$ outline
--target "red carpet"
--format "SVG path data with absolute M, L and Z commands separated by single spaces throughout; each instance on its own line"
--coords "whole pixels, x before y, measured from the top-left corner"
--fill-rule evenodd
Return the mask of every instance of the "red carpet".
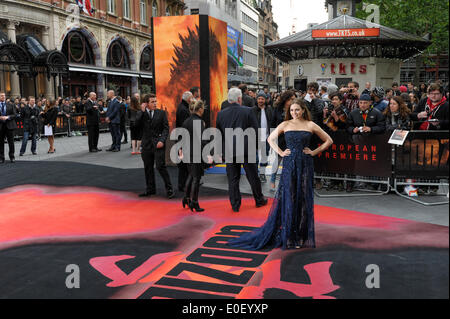
M 391 297 L 397 288 L 404 288 L 399 297 L 445 296 L 444 288 L 448 297 L 448 258 L 449 235 L 446 227 L 321 206 L 315 206 L 316 239 L 317 248 L 303 250 L 250 252 L 231 249 L 225 245 L 228 239 L 263 223 L 271 205 L 257 209 L 252 199 L 244 199 L 240 214 L 233 213 L 227 198 L 211 198 L 200 200 L 205 213 L 196 214 L 182 208 L 181 201 L 160 199 L 140 200 L 133 193 L 106 191 L 94 188 L 72 187 L 17 186 L 0 191 L 0 258 L 8 258 L 8 271 L 16 280 L 0 280 L 0 297 L 26 297 L 49 298 L 57 294 L 63 298 L 194 298 L 357 298 L 358 294 L 376 298 Z M 31 269 L 36 275 L 53 267 L 53 261 L 61 267 L 68 264 L 80 264 L 81 274 L 89 273 L 89 281 L 75 292 L 67 292 L 52 282 L 69 274 L 46 274 L 45 279 L 24 282 L 20 278 Z M 368 291 L 364 284 L 365 266 L 379 263 L 383 276 L 397 285 L 394 291 Z M 409 280 L 418 277 L 425 282 L 425 291 L 408 291 Z M 402 271 L 393 269 L 407 265 L 419 272 L 401 277 Z M 439 262 L 447 267 L 443 274 L 439 276 Z M 446 278 L 447 282 L 439 287 L 432 284 Z M 430 254 L 436 257 L 425 266 L 422 261 L 430 258 Z

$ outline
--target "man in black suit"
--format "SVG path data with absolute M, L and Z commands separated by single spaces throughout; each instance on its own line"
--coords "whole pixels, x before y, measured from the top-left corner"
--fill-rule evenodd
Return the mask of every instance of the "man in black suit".
M 117 99 L 113 90 L 107 91 L 107 97 L 109 101 L 106 116 L 106 122 L 109 123 L 112 140 L 112 146 L 106 151 L 116 152 L 120 152 L 121 143 L 120 120 L 120 103 Z
M 99 132 L 100 113 L 99 108 L 96 102 L 97 96 L 95 92 L 91 92 L 85 105 L 86 107 L 86 121 L 88 132 L 88 138 L 89 152 L 98 152 L 103 150 L 98 148 Z
M 182 100 L 177 109 L 176 116 L 176 128 L 181 128 L 186 120 L 191 116 L 190 109 L 190 105 L 194 96 L 190 91 L 186 91 L 182 96 Z M 184 190 L 188 176 L 188 171 L 187 164 L 182 161 L 178 165 L 178 190 L 184 193 Z
M 0 92 L 0 163 L 5 163 L 4 148 L 4 141 L 6 136 L 8 142 L 9 148 L 9 156 L 11 163 L 15 163 L 15 159 L 14 152 L 15 154 L 14 139 L 14 131 L 17 127 L 16 120 L 16 109 L 14 105 L 6 102 L 6 95 L 4 92 Z
M 258 171 L 256 161 L 256 152 L 258 125 L 254 111 L 250 108 L 241 106 L 242 100 L 242 93 L 240 89 L 232 88 L 228 94 L 228 100 L 231 105 L 224 110 L 219 112 L 217 118 L 217 129 L 221 131 L 223 142 L 223 155 L 226 161 L 226 166 L 229 188 L 229 194 L 232 210 L 238 213 L 241 205 L 241 194 L 239 189 L 239 185 L 241 173 L 241 166 L 243 165 L 247 178 L 252 189 L 252 192 L 256 202 L 256 207 L 261 207 L 267 204 L 267 200 L 262 193 L 261 182 L 258 175 Z M 226 129 L 241 129 L 245 132 L 249 128 L 255 134 L 252 136 L 239 136 L 239 134 L 232 136 L 232 142 L 226 135 Z M 250 163 L 251 156 L 255 159 Z M 237 142 L 242 137 L 243 142 Z M 241 144 L 244 148 L 242 154 Z
M 19 155 L 23 156 L 26 150 L 27 145 L 29 137 L 31 136 L 32 142 L 31 150 L 33 155 L 37 155 L 36 148 L 37 150 L 38 121 L 40 112 L 39 108 L 35 105 L 35 97 L 29 96 L 29 104 L 24 107 L 20 109 L 19 113 L 22 120 L 24 134 L 23 135 L 22 145 L 20 151 Z
M 146 191 L 138 196 L 143 197 L 149 197 L 156 194 L 156 188 L 154 166 L 156 161 L 156 167 L 164 182 L 168 199 L 172 199 L 175 195 L 166 166 L 165 152 L 166 150 L 166 141 L 169 135 L 169 126 L 166 112 L 156 108 L 157 102 L 156 94 L 149 94 L 144 97 L 142 109 L 138 112 L 136 118 L 136 125 L 141 127 L 143 131 L 142 144 L 142 157 L 144 164 L 146 183 Z

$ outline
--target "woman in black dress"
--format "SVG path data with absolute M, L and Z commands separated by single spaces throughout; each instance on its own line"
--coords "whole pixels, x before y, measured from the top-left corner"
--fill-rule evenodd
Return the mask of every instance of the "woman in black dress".
M 208 142 L 201 139 L 205 128 L 205 124 L 202 118 L 205 108 L 203 100 L 192 103 L 190 107 L 191 116 L 183 123 L 183 127 L 189 132 L 190 142 L 189 153 L 181 151 L 180 155 L 180 159 L 184 160 L 187 165 L 189 174 L 186 182 L 185 191 L 185 196 L 182 202 L 185 208 L 187 204 L 192 211 L 201 212 L 205 210 L 199 206 L 198 200 L 200 185 L 200 181 L 206 167 L 205 162 L 212 163 L 212 157 L 208 156 L 208 161 L 203 161 L 201 157 L 202 151 L 198 152 L 194 155 L 194 143 L 201 143 L 201 151 Z M 196 158 L 199 154 L 200 158 Z
M 129 108 L 128 106 L 127 114 L 130 124 L 131 137 L 132 151 L 132 155 L 136 155 L 141 154 L 140 149 L 142 137 L 142 127 L 136 125 L 136 116 L 139 111 L 141 111 L 140 104 L 139 100 L 134 96 L 132 97 L 131 98 L 131 102 Z
M 47 100 L 46 105 L 43 112 L 40 113 L 41 117 L 43 118 L 44 122 L 43 121 L 44 126 L 51 126 L 52 128 L 52 135 L 48 137 L 48 141 L 50 146 L 48 151 L 49 155 L 55 153 L 56 149 L 54 147 L 54 137 L 56 125 L 56 121 L 58 114 L 58 112 L 56 108 L 56 100 L 52 99 L 51 100 Z

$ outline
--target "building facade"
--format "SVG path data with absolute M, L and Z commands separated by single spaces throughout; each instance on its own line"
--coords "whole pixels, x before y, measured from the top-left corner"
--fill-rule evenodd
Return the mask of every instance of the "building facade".
M 66 56 L 69 69 L 69 73 L 52 80 L 41 74 L 36 76 L 36 88 L 34 90 L 31 79 L 3 70 L 0 74 L 0 90 L 6 91 L 9 96 L 24 96 L 33 95 L 50 97 L 59 96 L 79 96 L 91 91 L 97 92 L 99 97 L 103 97 L 108 89 L 115 89 L 119 95 L 126 96 L 140 90 L 146 92 L 152 90 L 153 81 L 151 16 L 182 15 L 186 6 L 182 0 L 91 0 L 93 11 L 84 13 L 74 1 L 30 0 L 3 0 L 0 4 L 0 31 L 7 35 L 14 44 L 21 35 L 27 35 L 33 43 L 39 43 L 48 50 L 58 50 Z
M 258 47 L 259 45 L 258 54 L 258 84 L 261 86 L 267 87 L 271 90 L 274 91 L 279 89 L 280 82 L 279 73 L 279 61 L 264 48 L 268 43 L 279 40 L 278 26 L 273 19 L 272 7 L 271 0 L 259 0 L 254 2 L 256 2 L 257 10 L 259 13 L 259 40 Z
M 245 82 L 251 86 L 254 86 L 258 84 L 258 66 L 259 40 L 259 16 L 258 11 L 254 8 L 252 0 L 241 0 L 241 26 L 243 37 L 243 76 L 245 76 Z

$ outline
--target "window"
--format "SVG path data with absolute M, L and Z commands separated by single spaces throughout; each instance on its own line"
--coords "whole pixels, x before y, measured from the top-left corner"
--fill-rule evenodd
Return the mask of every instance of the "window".
M 85 36 L 81 32 L 75 31 L 71 31 L 66 37 L 63 43 L 62 52 L 67 58 L 68 62 L 93 65 L 95 64 L 95 61 L 92 49 Z
M 244 64 L 254 67 L 258 67 L 258 59 L 257 55 L 254 54 L 250 52 L 246 51 L 244 51 Z
M 141 55 L 140 66 L 140 70 L 143 71 L 152 72 L 152 51 L 150 47 L 148 46 L 146 47 L 145 47 Z
M 125 47 L 122 42 L 119 41 L 121 40 L 115 40 L 110 46 L 107 56 L 107 66 L 109 67 L 113 67 L 126 69 L 130 69 L 130 65 L 129 60 L 128 53 Z
M 166 16 L 170 16 L 171 15 L 170 11 L 170 7 L 168 5 L 166 8 L 165 14 Z
M 251 28 L 256 31 L 258 31 L 258 25 L 257 21 L 253 20 L 253 19 L 243 12 L 242 15 L 242 22 Z
M 147 25 L 147 5 L 146 1 L 148 0 L 140 0 L 140 23 L 146 25 Z
M 152 17 L 157 17 L 158 15 L 158 6 L 156 0 L 154 0 L 152 4 Z
M 244 45 L 246 45 L 254 49 L 258 49 L 258 38 L 250 33 L 244 30 L 243 31 L 244 41 Z
M 130 7 L 130 0 L 122 0 L 123 6 L 123 17 L 127 19 L 129 19 L 131 18 Z
M 108 13 L 113 14 L 117 13 L 116 12 L 116 5 L 115 0 L 108 0 L 107 5 L 108 5 L 107 8 Z

